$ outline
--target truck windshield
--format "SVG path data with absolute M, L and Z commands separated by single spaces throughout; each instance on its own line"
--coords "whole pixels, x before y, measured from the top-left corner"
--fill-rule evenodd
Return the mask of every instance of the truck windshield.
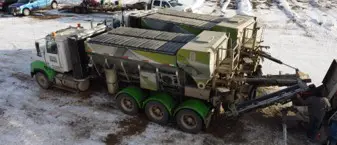
M 18 0 L 17 4 L 18 3 L 27 3 L 31 0 Z
M 177 1 L 179 0 L 170 0 L 169 3 L 170 3 L 172 7 L 178 6 L 182 6 L 182 4 Z

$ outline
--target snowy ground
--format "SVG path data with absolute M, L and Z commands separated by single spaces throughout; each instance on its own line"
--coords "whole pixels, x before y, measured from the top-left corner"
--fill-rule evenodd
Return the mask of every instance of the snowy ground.
M 95 87 L 93 91 L 85 94 L 80 94 L 54 89 L 46 91 L 40 89 L 30 75 L 31 52 L 34 48 L 34 40 L 41 38 L 53 31 L 80 23 L 85 27 L 89 27 L 89 20 L 99 21 L 110 15 L 78 15 L 68 14 L 67 16 L 57 15 L 46 17 L 37 16 L 33 17 L 14 17 L 0 14 L 0 122 L 0 144 L 13 145 L 19 144 L 30 145 L 39 145 L 54 144 L 61 145 L 86 144 L 90 145 L 101 144 L 129 144 L 133 145 L 144 144 L 204 144 L 208 145 L 219 144 L 267 144 L 282 144 L 282 131 L 280 127 L 280 121 L 278 117 L 268 115 L 271 111 L 253 112 L 242 116 L 236 120 L 216 119 L 210 129 L 202 133 L 195 135 L 184 133 L 176 129 L 173 125 L 161 126 L 148 122 L 144 116 L 130 117 L 117 110 L 111 98 L 106 92 L 103 86 Z M 336 1 L 298 1 L 294 0 L 288 1 L 280 0 L 275 2 L 265 1 L 254 3 L 256 8 L 255 15 L 266 25 L 265 36 L 265 45 L 271 45 L 270 51 L 272 55 L 309 73 L 315 83 L 320 83 L 325 72 L 333 58 L 337 58 L 337 50 L 333 47 L 337 40 L 337 26 Z M 288 143 L 296 145 L 306 144 L 303 130 L 289 130 Z M 277 73 L 280 69 L 284 72 L 293 72 L 290 69 L 265 61 L 263 65 L 266 73 Z

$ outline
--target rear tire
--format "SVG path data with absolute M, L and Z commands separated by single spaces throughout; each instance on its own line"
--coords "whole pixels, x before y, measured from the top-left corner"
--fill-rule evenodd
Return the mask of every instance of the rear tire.
M 176 116 L 176 120 L 179 127 L 179 128 L 185 132 L 192 133 L 194 134 L 200 132 L 202 130 L 203 122 L 200 116 L 194 111 L 187 109 L 183 109 L 179 111 Z
M 51 85 L 51 84 L 47 77 L 44 73 L 40 72 L 38 72 L 35 74 L 35 78 L 40 87 L 44 89 L 49 89 Z
M 134 116 L 132 115 L 137 115 L 139 110 L 138 104 L 137 103 L 135 99 L 131 96 L 125 93 L 122 93 L 117 96 L 117 105 L 120 110 L 126 114 L 130 115 Z
M 168 123 L 169 119 L 169 113 L 165 106 L 163 104 L 156 101 L 150 101 L 146 104 L 145 108 L 145 112 L 148 118 L 153 122 L 158 123 L 156 124 L 166 125 Z
M 23 10 L 23 15 L 25 16 L 29 16 L 31 12 L 30 10 L 26 8 L 26 9 Z
M 53 9 L 57 9 L 58 6 L 57 1 L 56 3 L 55 1 L 51 3 L 51 8 Z

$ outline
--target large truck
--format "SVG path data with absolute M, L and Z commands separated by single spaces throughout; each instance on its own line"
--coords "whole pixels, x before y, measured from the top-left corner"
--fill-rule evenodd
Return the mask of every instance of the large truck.
M 228 47 L 236 51 L 236 59 L 229 58 L 223 62 L 229 65 L 234 65 L 238 67 L 232 68 L 249 75 L 256 70 L 261 60 L 261 55 L 269 55 L 262 52 L 262 48 L 270 48 L 260 45 L 263 41 L 262 39 L 263 27 L 258 24 L 256 17 L 243 15 L 236 15 L 229 18 L 185 12 L 181 12 L 167 9 L 155 9 L 153 10 L 149 10 L 129 11 L 124 13 L 122 17 L 119 18 L 123 25 L 130 27 L 150 29 L 164 31 L 193 34 L 197 35 L 205 30 L 221 32 L 226 32 L 229 38 Z
M 90 80 L 104 77 L 109 93 L 113 95 L 120 110 L 129 115 L 135 115 L 143 108 L 146 115 L 153 122 L 164 125 L 173 119 L 184 132 L 196 133 L 205 128 L 210 124 L 213 114 L 222 113 L 227 116 L 234 116 L 247 111 L 277 103 L 284 103 L 290 101 L 293 95 L 307 90 L 306 82 L 297 70 L 297 74 L 251 77 L 243 76 L 240 72 L 224 69 L 223 61 L 228 57 L 232 57 L 235 51 L 227 47 L 229 38 L 224 32 L 204 31 L 197 35 L 124 27 L 108 30 L 104 24 L 88 29 L 81 27 L 71 27 L 54 32 L 35 42 L 36 50 L 34 54 L 36 60 L 31 63 L 31 74 L 42 88 L 46 89 L 53 87 L 70 88 L 84 92 L 90 88 Z M 244 88 L 252 84 L 268 86 L 289 86 L 284 89 L 252 100 L 245 101 L 240 97 L 247 94 Z M 228 101 L 232 96 L 237 101 Z

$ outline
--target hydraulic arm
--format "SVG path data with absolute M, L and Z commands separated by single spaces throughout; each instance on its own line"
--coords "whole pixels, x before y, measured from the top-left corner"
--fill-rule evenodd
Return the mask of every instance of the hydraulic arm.
M 264 107 L 272 105 L 278 103 L 286 103 L 290 101 L 295 95 L 295 94 L 306 91 L 308 89 L 307 84 L 300 80 L 298 80 L 298 83 L 289 87 L 280 90 L 269 94 L 265 95 L 253 100 L 245 101 L 241 103 L 236 104 L 236 103 L 230 105 L 229 108 L 230 111 L 226 112 L 226 115 L 231 116 L 235 116 L 241 113 L 245 112 Z

